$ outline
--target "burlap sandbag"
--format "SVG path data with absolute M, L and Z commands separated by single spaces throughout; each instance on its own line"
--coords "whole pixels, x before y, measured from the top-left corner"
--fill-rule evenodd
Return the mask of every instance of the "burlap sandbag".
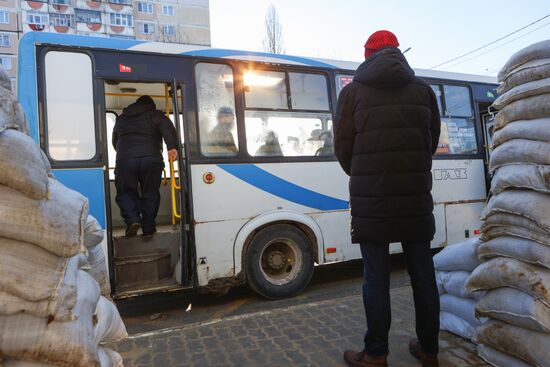
M 493 318 L 507 323 L 513 325 L 539 332 L 550 333 L 550 308 L 541 302 L 529 295 L 513 288 L 505 287 L 491 290 L 484 296 L 476 306 L 477 314 L 481 316 Z
M 503 94 L 517 86 L 534 81 L 544 79 L 550 77 L 550 57 L 545 59 L 535 60 L 526 63 L 512 70 L 506 78 L 497 88 L 497 94 Z
M 484 241 L 489 241 L 489 240 L 503 236 L 513 236 L 528 239 L 539 243 L 547 246 L 550 242 L 550 235 L 544 234 L 538 232 L 534 232 L 524 227 L 518 226 L 492 226 L 490 227 L 482 227 L 482 234 L 481 239 Z
M 77 192 L 67 188 L 57 181 L 49 179 L 50 195 L 50 200 L 34 200 L 15 190 L 4 186 L 0 186 L 0 237 L 4 237 L 35 244 L 59 256 L 70 257 L 83 250 L 83 235 L 85 221 L 88 215 L 88 200 Z
M 518 358 L 538 367 L 548 367 L 550 364 L 550 334 L 540 333 L 510 325 L 497 321 L 490 321 L 478 329 L 478 338 L 480 342 Z
M 523 262 L 518 260 L 506 258 L 496 258 L 483 263 L 477 268 L 474 271 L 466 284 L 466 288 L 471 291 L 488 290 L 503 287 L 509 287 L 517 289 L 530 295 L 544 303 L 550 306 L 550 270 Z
M 511 103 L 521 99 L 527 98 L 533 96 L 550 93 L 550 78 L 543 79 L 534 81 L 519 85 L 515 87 L 503 94 L 498 97 L 493 104 L 493 107 L 500 110 Z
M 0 87 L 0 133 L 7 129 L 12 129 L 17 130 L 25 134 L 29 134 L 28 124 L 23 109 L 15 97 L 10 90 Z
M 84 254 L 79 254 L 69 260 L 62 277 L 61 281 L 50 288 L 45 284 L 45 280 L 53 279 L 60 274 L 56 273 L 51 275 L 45 274 L 44 269 L 39 266 L 32 268 L 34 272 L 29 272 L 30 267 L 23 269 L 14 271 L 10 276 L 2 280 L 3 283 L 9 282 L 11 286 L 9 288 L 12 292 L 0 291 L 0 314 L 7 315 L 22 313 L 33 315 L 42 318 L 46 318 L 52 321 L 67 321 L 74 320 L 75 316 L 73 310 L 76 302 L 77 290 L 77 276 L 78 270 L 85 259 L 82 258 Z M 48 298 L 37 300 L 28 300 L 35 297 L 40 294 L 52 294 Z M 25 278 L 18 282 L 13 282 L 14 276 L 24 274 Z M 33 255 L 40 255 L 35 250 Z M 42 275 L 45 279 L 39 279 Z M 25 264 L 31 265 L 30 261 Z M 39 249 L 35 245 L 35 249 Z
M 96 218 L 91 215 L 88 215 L 85 226 L 84 235 L 84 246 L 88 249 L 95 246 L 99 244 L 103 241 L 104 237 L 104 232 L 101 226 L 96 219 Z
M 498 168 L 506 165 L 515 164 L 550 165 L 550 143 L 546 142 L 528 140 L 524 139 L 513 139 L 499 146 L 493 150 L 489 164 L 489 171 L 492 173 Z
M 128 335 L 124 324 L 118 310 L 114 304 L 105 297 L 100 297 L 95 312 L 97 323 L 94 327 L 94 336 L 97 343 L 113 343 L 125 339 Z
M 531 239 L 538 235 L 543 237 L 540 238 L 546 239 L 550 234 L 542 228 L 534 221 L 521 215 L 512 214 L 504 212 L 498 212 L 496 213 L 492 213 L 484 218 L 481 228 L 482 232 L 482 239 L 488 230 L 501 227 L 516 229 L 521 228 L 528 231 L 529 237 L 519 236 L 520 237 Z
M 55 365 L 37 362 L 28 361 L 16 360 L 7 360 L 0 366 L 7 367 L 55 367 Z
M 532 366 L 517 358 L 493 348 L 483 344 L 479 344 L 478 347 L 478 356 L 486 362 L 491 365 L 497 367 L 530 367 Z
M 513 139 L 522 139 L 546 142 L 550 142 L 550 118 L 540 118 L 542 119 L 526 120 L 521 120 L 512 122 L 501 129 L 496 131 L 495 132 L 492 139 L 493 149 Z
M 6 185 L 23 193 L 31 198 L 39 200 L 47 197 L 48 189 L 48 174 L 42 158 L 42 153 L 40 149 L 30 137 L 22 133 L 15 130 L 8 129 L 0 133 L 0 173 L 0 185 Z
M 545 40 L 530 45 L 518 51 L 511 56 L 499 72 L 498 75 L 498 81 L 501 82 L 516 68 L 530 61 L 543 59 L 550 58 L 550 40 Z
M 504 213 L 512 214 L 529 219 L 534 222 L 545 231 L 550 231 L 550 196 L 535 191 L 527 190 L 506 190 L 499 194 L 491 197 L 487 205 L 482 212 L 481 218 L 485 219 L 493 214 Z
M 514 121 L 523 120 L 538 119 L 550 116 L 550 94 L 543 94 L 526 98 L 510 103 L 497 113 L 494 122 L 495 131 L 496 130 L 500 129 Z
M 507 257 L 516 259 L 550 269 L 550 243 L 546 246 L 534 241 L 522 238 L 510 236 L 501 237 L 495 238 L 486 242 L 482 243 L 478 249 L 478 254 L 481 260 L 485 261 L 497 257 Z
M 477 256 L 477 248 L 480 242 L 478 238 L 472 238 L 465 241 L 446 246 L 446 247 L 433 257 L 434 266 L 437 270 L 448 271 L 457 271 L 462 270 L 467 271 L 471 271 L 477 267 L 480 262 Z
M 511 189 L 513 188 L 534 190 L 546 194 L 550 194 L 550 165 L 540 165 L 516 164 L 502 166 L 495 170 L 491 183 L 491 192 L 496 195 L 507 189 Z
M 97 345 L 94 338 L 93 319 L 93 314 L 99 299 L 99 288 L 96 282 L 84 271 L 78 271 L 78 291 L 75 309 L 76 320 L 68 322 L 50 322 L 46 319 L 24 314 L 6 316 L 0 314 L 0 354 L 12 359 L 20 359 L 54 364 L 60 366 L 70 367 L 74 366 L 99 367 L 99 361 L 97 351 Z
M 98 350 L 98 355 L 101 367 L 123 367 L 123 360 L 119 353 L 113 350 L 107 348 L 99 347 Z

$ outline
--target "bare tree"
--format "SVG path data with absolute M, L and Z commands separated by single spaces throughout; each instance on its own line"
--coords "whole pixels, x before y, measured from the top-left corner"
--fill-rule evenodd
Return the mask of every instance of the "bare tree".
M 279 20 L 278 12 L 272 3 L 267 10 L 265 18 L 265 32 L 263 43 L 263 47 L 266 52 L 277 54 L 281 54 L 285 52 L 283 45 L 283 41 L 282 28 L 281 24 Z

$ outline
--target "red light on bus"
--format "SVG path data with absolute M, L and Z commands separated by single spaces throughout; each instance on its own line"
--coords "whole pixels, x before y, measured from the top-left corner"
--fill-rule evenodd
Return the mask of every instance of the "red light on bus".
M 481 230 L 479 229 L 475 229 L 474 232 L 475 235 L 480 235 L 481 234 Z
M 119 64 L 119 71 L 122 73 L 130 73 L 132 72 L 132 68 L 123 64 Z
M 334 247 L 330 247 L 326 249 L 326 252 L 330 254 L 331 253 L 336 253 L 337 249 Z

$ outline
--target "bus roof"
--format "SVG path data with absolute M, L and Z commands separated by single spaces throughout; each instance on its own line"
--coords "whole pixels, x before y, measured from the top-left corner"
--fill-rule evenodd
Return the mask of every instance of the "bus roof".
M 37 44 L 51 44 L 71 46 L 122 50 L 169 54 L 222 58 L 277 64 L 299 65 L 323 68 L 348 70 L 353 72 L 361 64 L 357 62 L 325 59 L 259 52 L 214 48 L 206 46 L 196 45 L 167 43 L 86 36 L 61 34 L 42 32 L 29 32 L 24 35 L 20 42 L 20 49 Z M 414 69 L 417 76 L 436 79 L 457 80 L 478 83 L 497 84 L 496 77 L 449 72 L 436 70 L 420 69 Z

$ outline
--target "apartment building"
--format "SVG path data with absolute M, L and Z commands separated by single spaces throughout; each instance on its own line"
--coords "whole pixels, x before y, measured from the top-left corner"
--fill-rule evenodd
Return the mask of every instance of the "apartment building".
M 17 59 L 18 41 L 24 33 L 34 31 L 86 35 L 90 36 L 147 40 L 165 42 L 203 45 L 210 46 L 210 33 L 209 4 L 208 0 L 146 0 L 142 1 L 128 0 L 0 0 L 0 65 L 6 69 L 12 78 L 14 86 L 17 73 Z

